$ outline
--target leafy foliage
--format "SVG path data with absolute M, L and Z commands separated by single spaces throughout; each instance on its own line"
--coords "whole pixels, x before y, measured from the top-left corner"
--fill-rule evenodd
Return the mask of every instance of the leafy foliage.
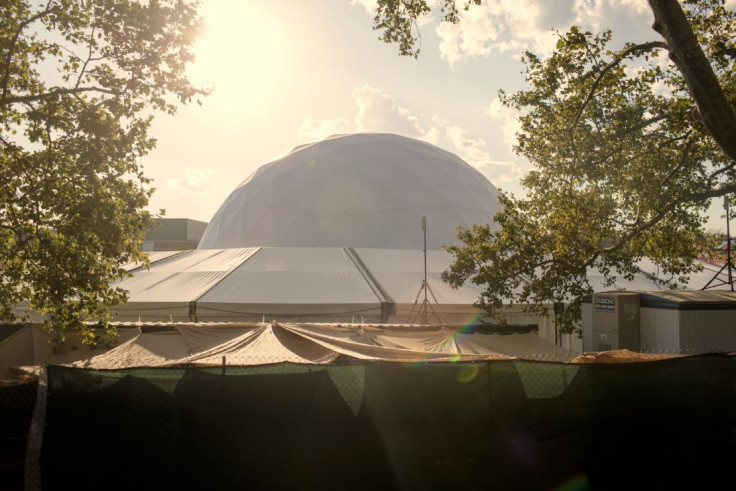
M 382 32 L 379 39 L 387 43 L 397 43 L 400 55 L 418 57 L 421 51 L 421 38 L 417 23 L 418 18 L 431 13 L 432 9 L 426 0 L 377 0 L 377 4 L 373 28 Z M 439 8 L 443 21 L 455 24 L 459 21 L 459 12 L 456 0 L 441 0 Z M 480 5 L 482 0 L 467 0 L 463 8 L 467 10 L 472 5 Z
M 174 114 L 179 103 L 187 103 L 206 92 L 192 86 L 185 75 L 186 64 L 194 60 L 190 47 L 200 28 L 196 2 L 184 0 L 153 0 L 146 2 L 131 0 L 49 0 L 40 5 L 26 0 L 5 0 L 0 15 L 0 182 L 0 318 L 13 319 L 13 306 L 25 300 L 30 308 L 47 315 L 46 327 L 60 343 L 69 330 L 81 333 L 88 344 L 95 344 L 100 336 L 83 324 L 83 319 L 98 318 L 106 325 L 110 306 L 126 300 L 126 293 L 110 284 L 127 275 L 123 267 L 128 262 L 147 262 L 139 246 L 153 218 L 144 209 L 152 191 L 139 162 L 156 144 L 148 132 L 154 110 Z
M 496 216 L 495 226 L 478 226 L 458 232 L 463 245 L 448 248 L 456 259 L 443 278 L 455 287 L 469 281 L 485 287 L 478 304 L 493 314 L 504 302 L 540 305 L 550 302 L 566 303 L 556 319 L 565 332 L 573 330 L 580 317 L 580 297 L 593 291 L 586 274 L 591 269 L 600 271 L 609 287 L 620 277 L 631 279 L 642 272 L 639 265 L 648 257 L 661 269 L 653 280 L 670 287 L 686 281 L 703 242 L 703 213 L 710 198 L 735 192 L 733 143 L 736 139 L 733 108 L 736 98 L 736 17 L 716 0 L 689 1 L 684 11 L 675 0 L 650 0 L 658 30 L 664 39 L 610 50 L 611 31 L 593 34 L 574 26 L 559 36 L 555 52 L 545 60 L 528 51 L 523 57 L 529 89 L 512 94 L 500 93 L 503 104 L 519 110 L 521 127 L 514 150 L 533 164 L 533 170 L 521 180 L 527 196 L 501 195 L 504 210 Z M 709 64 L 705 68 L 688 66 L 699 52 Z M 683 30 L 695 35 L 692 43 L 676 38 Z

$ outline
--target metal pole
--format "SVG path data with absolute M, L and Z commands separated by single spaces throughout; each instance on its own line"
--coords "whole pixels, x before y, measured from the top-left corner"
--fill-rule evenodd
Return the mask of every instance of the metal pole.
M 427 274 L 427 265 L 426 242 L 426 216 L 422 216 L 422 225 L 424 244 L 423 250 L 424 262 L 424 280 L 423 284 L 424 290 L 423 319 L 423 324 L 427 324 Z
M 727 194 L 724 198 L 724 206 L 726 214 L 727 242 L 726 240 L 727 250 L 727 257 L 728 279 L 731 291 L 734 291 L 734 288 L 732 274 L 731 249 L 730 235 L 729 212 L 729 200 Z

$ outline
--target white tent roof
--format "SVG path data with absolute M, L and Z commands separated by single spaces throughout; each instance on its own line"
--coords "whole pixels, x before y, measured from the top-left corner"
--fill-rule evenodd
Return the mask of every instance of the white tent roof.
M 476 170 L 456 156 L 427 143 L 397 135 L 361 134 L 333 137 L 317 143 L 298 147 L 286 156 L 259 168 L 228 197 L 209 225 L 197 251 L 152 253 L 150 269 L 130 264 L 132 276 L 114 285 L 129 291 L 129 302 L 114 309 L 118 321 L 257 321 L 275 319 L 282 322 L 363 322 L 399 323 L 423 321 L 417 314 L 424 299 L 421 216 L 427 216 L 427 276 L 432 314 L 427 317 L 431 324 L 463 324 L 482 314 L 474 305 L 483 289 L 469 283 L 455 290 L 441 280 L 441 273 L 449 268 L 453 258 L 439 247 L 455 240 L 457 227 L 490 222 L 499 207 L 497 189 Z M 595 289 L 653 290 L 659 288 L 643 274 L 630 281 L 620 279 L 611 287 L 604 287 L 600 273 L 592 269 L 587 274 Z M 518 308 L 504 313 L 507 322 L 519 324 L 536 323 L 545 330 L 550 322 L 530 316 Z M 715 272 L 711 270 L 694 276 L 688 288 L 701 288 Z M 641 267 L 647 272 L 656 273 L 653 263 L 644 260 Z
M 152 262 L 150 269 L 139 268 L 131 271 L 132 277 L 117 284 L 129 291 L 130 303 L 114 308 L 118 321 L 167 321 L 236 322 L 275 320 L 283 322 L 380 322 L 397 323 L 422 322 L 416 313 L 424 298 L 420 290 L 424 275 L 422 250 L 325 247 L 266 248 L 216 249 L 189 251 Z M 429 250 L 427 254 L 427 276 L 431 291 L 427 297 L 440 317 L 429 316 L 429 323 L 465 324 L 481 313 L 474 305 L 483 290 L 471 283 L 455 290 L 442 281 L 439 275 L 451 265 L 451 256 L 443 251 Z M 613 287 L 604 288 L 599 273 L 589 270 L 589 277 L 597 291 L 624 289 L 632 291 L 651 291 L 659 288 L 642 274 L 630 281 L 619 279 Z M 507 322 L 521 324 L 536 323 L 543 329 L 548 320 L 531 318 L 527 314 L 510 310 L 505 315 Z M 692 289 L 703 287 L 716 271 L 707 271 L 694 276 L 688 287 Z M 655 272 L 650 262 L 642 261 L 642 268 L 650 267 Z
M 593 268 L 588 268 L 587 276 L 588 280 L 595 291 L 607 291 L 616 290 L 639 291 L 668 290 L 669 289 L 652 281 L 647 275 L 657 276 L 662 277 L 661 272 L 651 259 L 645 258 L 638 262 L 638 267 L 642 270 L 644 274 L 636 274 L 632 280 L 627 280 L 621 277 L 617 278 L 613 285 L 607 287 L 603 281 L 603 275 L 597 270 Z M 708 263 L 700 262 L 703 267 L 702 271 L 696 272 L 689 275 L 689 283 L 680 285 L 680 287 L 690 290 L 699 290 L 706 286 L 718 272 L 720 267 Z M 729 285 L 724 285 L 717 281 L 710 285 L 717 290 L 723 290 L 730 289 Z M 721 278 L 725 278 L 726 273 L 722 273 Z
M 153 251 L 147 252 L 149 260 L 151 264 L 176 255 L 185 253 L 185 251 L 173 250 L 175 251 Z M 142 263 L 138 262 L 129 262 L 123 265 L 123 269 L 130 271 L 142 267 Z
M 424 259 L 422 250 L 372 249 L 354 249 L 356 255 L 393 305 L 392 314 L 389 318 L 389 322 L 409 322 L 414 315 L 411 310 L 416 311 L 415 300 L 420 306 L 424 299 L 424 292 L 420 290 L 424 276 Z M 480 298 L 481 289 L 475 285 L 468 283 L 455 290 L 441 279 L 441 273 L 449 268 L 453 258 L 445 251 L 427 251 L 427 281 L 429 285 L 428 300 L 437 311 L 442 322 L 449 323 L 465 323 L 480 311 L 472 305 Z
M 424 257 L 421 250 L 360 249 L 355 249 L 355 253 L 392 300 L 398 303 L 413 303 L 416 298 L 423 279 L 424 271 Z M 457 289 L 453 289 L 441 279 L 441 273 L 449 268 L 452 262 L 452 257 L 444 251 L 427 251 L 427 279 L 439 305 L 449 305 L 461 303 L 472 304 L 479 298 L 481 289 L 475 285 L 467 284 Z
M 117 284 L 129 291 L 129 303 L 113 308 L 118 321 L 166 321 L 245 322 L 277 319 L 286 322 L 322 321 L 327 322 L 406 322 L 423 279 L 423 252 L 406 250 L 352 249 L 337 247 L 294 248 L 267 247 L 261 248 L 196 250 L 181 254 L 152 263 L 150 269 L 131 270 L 132 277 Z M 441 322 L 464 323 L 480 311 L 473 306 L 481 290 L 471 284 L 455 290 L 440 280 L 440 273 L 450 265 L 450 257 L 445 251 L 428 251 L 428 279 L 438 303 L 430 296 L 433 305 L 441 314 Z
M 422 249 L 421 216 L 427 216 L 427 240 L 429 249 L 440 249 L 442 245 L 456 242 L 456 227 L 491 222 L 499 209 L 497 189 L 484 176 L 457 156 L 424 142 L 396 135 L 382 134 L 357 134 L 333 137 L 310 145 L 300 146 L 281 159 L 262 166 L 233 191 L 214 216 L 199 244 L 199 249 L 260 246 L 311 247 L 329 246 Z
M 114 308 L 120 318 L 135 317 L 146 317 L 183 320 L 189 320 L 190 316 L 189 308 L 190 304 L 216 285 L 244 261 L 259 249 L 255 248 L 190 251 L 152 263 L 149 269 L 134 269 L 131 277 L 112 285 L 129 291 L 129 302 Z
M 318 319 L 323 318 L 332 321 L 349 321 L 362 318 L 381 319 L 381 301 L 344 249 L 334 248 L 263 248 L 226 278 L 208 291 L 197 303 L 197 316 L 211 320 L 242 320 L 248 318 L 259 320 L 263 316 L 289 320 Z

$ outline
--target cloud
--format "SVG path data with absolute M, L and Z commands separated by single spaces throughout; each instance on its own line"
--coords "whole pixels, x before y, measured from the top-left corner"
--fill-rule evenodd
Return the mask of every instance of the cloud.
M 355 117 L 350 120 L 345 118 L 340 118 L 320 120 L 309 118 L 305 118 L 298 130 L 298 139 L 303 142 L 310 142 L 322 139 L 334 134 L 362 132 L 380 132 L 395 133 L 416 138 L 432 137 L 431 133 L 421 127 L 418 117 L 409 110 L 397 104 L 394 98 L 380 90 L 367 85 L 352 90 L 352 97 L 357 109 Z
M 499 33 L 496 27 L 498 24 L 494 18 L 493 12 L 484 6 L 460 12 L 461 21 L 457 24 L 442 23 L 435 29 L 440 39 L 440 54 L 451 66 L 461 59 L 468 57 L 488 57 L 493 50 L 499 47 L 497 43 Z
M 331 120 L 320 120 L 305 118 L 298 130 L 298 139 L 301 141 L 316 141 L 324 139 L 332 135 L 344 133 L 350 133 L 354 132 L 351 122 L 344 118 L 339 118 Z
M 638 40 L 642 35 L 651 37 L 651 12 L 646 2 L 639 0 L 558 0 L 554 2 L 539 0 L 490 0 L 479 6 L 472 6 L 467 10 L 461 9 L 459 24 L 440 23 L 435 30 L 440 39 L 439 49 L 441 58 L 445 60 L 452 66 L 462 60 L 490 56 L 494 53 L 511 53 L 518 55 L 525 50 L 530 50 L 540 56 L 549 56 L 557 41 L 554 30 L 565 31 L 572 25 L 579 25 L 584 29 L 596 32 L 610 27 L 619 40 Z
M 377 8 L 377 0 L 351 0 L 350 5 L 354 7 L 356 6 L 363 7 L 368 14 L 374 15 Z
M 372 16 L 375 16 L 378 4 L 378 0 L 351 0 L 350 5 L 353 7 L 362 7 L 366 12 Z M 431 13 L 417 19 L 416 23 L 420 27 L 431 23 L 435 20 L 434 15 Z M 440 7 L 443 0 L 428 0 L 429 7 Z
M 487 2 L 479 6 L 472 6 L 467 10 L 461 10 L 459 24 L 442 23 L 435 29 L 440 39 L 440 56 L 448 62 L 451 66 L 462 59 L 478 57 L 488 57 L 494 52 L 504 53 L 509 52 L 517 53 L 529 48 L 541 54 L 550 53 L 555 41 L 551 31 L 552 26 L 542 20 L 547 17 L 548 10 L 553 9 L 558 12 L 562 2 L 543 2 L 531 0 L 497 0 Z
M 379 89 L 365 85 L 352 91 L 352 95 L 356 109 L 356 115 L 351 119 L 345 117 L 321 120 L 305 118 L 298 132 L 299 140 L 305 143 L 315 141 L 337 133 L 372 132 L 396 133 L 429 142 L 456 154 L 481 172 L 493 182 L 499 184 L 516 182 L 522 176 L 525 165 L 521 159 L 499 160 L 492 152 L 492 146 L 485 139 L 470 132 L 437 116 L 427 117 L 417 114 L 402 106 L 392 97 Z M 489 117 L 503 119 L 503 140 L 512 140 L 517 127 L 513 110 L 506 108 L 494 101 L 488 111 Z M 501 152 L 505 158 L 509 156 L 511 142 Z
M 463 8 L 465 2 L 459 2 L 459 22 L 455 24 L 440 22 L 442 1 L 430 0 L 429 4 L 433 9 L 432 13 L 417 20 L 420 28 L 436 23 L 435 31 L 439 38 L 439 55 L 451 66 L 466 59 L 488 57 L 495 53 L 511 53 L 517 57 L 525 50 L 530 50 L 542 57 L 550 55 L 557 41 L 555 30 L 564 32 L 573 24 L 596 33 L 610 27 L 621 42 L 626 40 L 641 41 L 643 36 L 647 39 L 655 35 L 650 28 L 653 18 L 648 4 L 642 0 L 557 0 L 553 2 L 546 0 L 486 0 L 480 5 L 472 5 L 467 10 Z M 351 6 L 362 8 L 370 15 L 375 15 L 377 0 L 351 0 Z M 736 0 L 727 0 L 726 7 L 732 9 L 736 7 Z
M 455 150 L 458 156 L 472 165 L 489 178 L 494 184 L 498 185 L 506 183 L 515 183 L 522 177 L 523 171 L 517 162 L 509 161 L 502 161 L 494 160 L 488 150 L 488 146 L 485 140 L 481 138 L 473 136 L 462 128 L 452 125 L 446 125 L 445 130 L 446 134 Z
M 358 131 L 365 132 L 382 132 L 390 129 L 394 132 L 413 137 L 421 137 L 425 132 L 420 126 L 418 117 L 413 114 L 407 109 L 398 105 L 394 99 L 380 90 L 366 85 L 353 90 L 352 95 L 358 109 L 355 124 Z
M 600 1 L 584 0 L 575 0 L 572 7 L 575 13 L 574 24 L 583 26 L 586 29 L 594 31 L 600 31 L 611 27 L 615 32 L 629 24 L 629 19 L 646 19 L 649 26 L 652 22 L 647 18 L 652 16 L 651 10 L 646 2 L 638 0 L 604 0 Z M 618 19 L 624 20 L 617 26 L 611 25 L 612 20 Z M 635 21 L 634 25 L 639 25 Z
M 215 184 L 214 173 L 211 169 L 199 169 L 186 166 L 183 170 L 183 175 L 173 178 L 166 178 L 166 181 L 168 189 L 177 193 L 191 196 L 195 196 L 203 203 L 221 202 L 224 197 L 229 192 L 229 188 L 222 184 Z
M 445 124 L 445 132 L 447 136 L 452 143 L 453 147 L 457 150 L 460 157 L 469 162 L 474 163 L 476 167 L 481 167 L 491 160 L 490 154 L 487 151 L 487 143 L 482 138 L 474 137 L 462 128 L 453 125 Z
M 506 143 L 509 149 L 516 143 L 516 135 L 520 130 L 520 124 L 518 120 L 518 112 L 513 108 L 505 106 L 501 103 L 500 99 L 497 98 L 492 101 L 485 114 L 492 120 L 502 120 L 501 128 L 504 142 Z

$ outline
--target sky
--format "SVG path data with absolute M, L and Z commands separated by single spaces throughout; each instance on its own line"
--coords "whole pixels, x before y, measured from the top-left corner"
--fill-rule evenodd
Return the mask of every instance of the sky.
M 436 13 L 420 25 L 421 53 L 418 59 L 399 56 L 397 46 L 381 42 L 372 27 L 374 0 L 203 0 L 201 11 L 207 28 L 195 46 L 196 62 L 188 69 L 194 83 L 214 90 L 201 104 L 182 107 L 175 116 L 158 115 L 150 129 L 158 144 L 142 163 L 156 190 L 148 209 L 165 209 L 167 217 L 209 221 L 228 194 L 259 167 L 282 156 L 298 145 L 318 141 L 334 134 L 362 132 L 394 133 L 430 142 L 463 158 L 502 190 L 523 195 L 519 180 L 530 168 L 529 162 L 511 152 L 517 128 L 515 113 L 498 102 L 499 88 L 511 93 L 525 88 L 520 55 L 526 48 L 542 56 L 550 53 L 556 42 L 554 30 L 564 31 L 573 24 L 594 32 L 612 28 L 614 48 L 628 41 L 659 40 L 651 26 L 653 19 L 646 0 L 491 0 L 462 14 L 459 25 L 440 23 Z M 708 229 L 725 229 L 720 202 L 711 207 Z

